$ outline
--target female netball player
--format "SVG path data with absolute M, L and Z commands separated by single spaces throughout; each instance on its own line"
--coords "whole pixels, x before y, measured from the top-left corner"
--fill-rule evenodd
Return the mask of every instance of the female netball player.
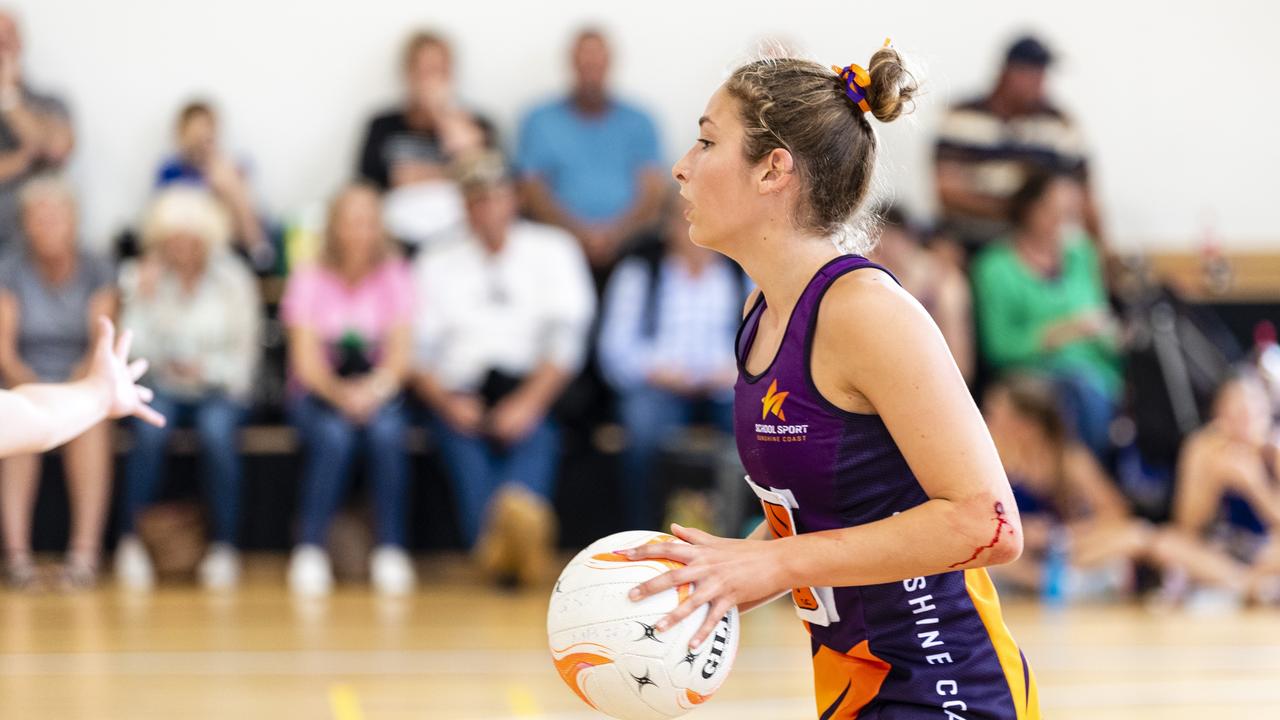
M 634 589 L 635 599 L 693 582 L 694 594 L 659 624 L 665 629 L 707 603 L 711 612 L 691 645 L 699 651 L 715 622 L 733 606 L 748 610 L 788 590 L 811 635 L 819 717 L 1039 719 L 1036 681 L 1001 617 L 997 596 L 983 566 L 1011 561 L 1019 556 L 1023 537 L 1013 497 L 992 440 L 938 329 L 923 308 L 884 270 L 855 253 L 865 249 L 847 229 L 868 194 L 878 142 L 870 120 L 896 120 L 917 88 L 896 51 L 887 46 L 874 54 L 867 69 L 853 65 L 834 70 L 800 59 L 768 59 L 742 66 L 713 94 L 699 123 L 699 140 L 672 170 L 690 204 L 691 240 L 737 260 L 760 288 L 746 307 L 739 335 L 735 422 L 739 452 L 768 520 L 745 540 L 721 538 L 673 525 L 673 533 L 689 543 L 662 543 L 626 551 L 630 559 L 667 558 L 686 564 Z
M 16 455 L 43 452 L 69 441 L 104 419 L 133 415 L 155 425 L 164 425 L 165 418 L 147 405 L 153 396 L 150 389 L 134 384 L 147 370 L 146 360 L 128 361 L 132 333 L 124 332 L 117 343 L 113 324 L 106 317 L 99 319 L 93 359 L 85 377 L 68 383 L 22 385 L 10 390 L 0 390 L 0 458 Z

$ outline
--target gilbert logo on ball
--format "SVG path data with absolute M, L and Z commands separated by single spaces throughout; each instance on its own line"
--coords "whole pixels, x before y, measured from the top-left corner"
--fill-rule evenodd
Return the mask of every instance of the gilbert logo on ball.
M 666 632 L 656 632 L 655 624 L 692 594 L 693 586 L 685 585 L 633 602 L 626 595 L 637 585 L 682 565 L 672 560 L 629 560 L 613 551 L 647 544 L 681 541 L 670 535 L 649 531 L 628 531 L 602 538 L 578 554 L 564 569 L 552 593 L 547 623 L 550 649 L 558 672 L 570 689 L 592 708 L 620 720 L 659 720 L 680 716 L 706 702 L 722 684 L 732 668 L 738 644 L 739 620 L 736 608 L 722 618 L 706 641 L 695 652 L 688 649 L 689 640 L 705 620 L 708 606 L 701 607 Z

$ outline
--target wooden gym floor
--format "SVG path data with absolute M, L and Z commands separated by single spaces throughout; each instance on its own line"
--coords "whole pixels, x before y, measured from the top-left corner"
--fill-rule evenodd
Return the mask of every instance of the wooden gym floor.
M 389 720 L 402 718 L 456 720 L 586 720 L 595 716 L 557 679 L 545 649 L 545 591 L 503 594 L 481 585 L 460 558 L 434 557 L 421 561 L 422 590 L 403 600 L 382 600 L 358 586 L 345 586 L 325 601 L 295 602 L 283 588 L 284 558 L 266 555 L 251 560 L 242 589 L 227 595 L 206 594 L 188 585 L 163 586 L 151 594 L 130 594 L 110 586 L 80 595 L 0 593 L 0 718 L 184 719 Z M 1026 603 L 1006 603 L 1006 618 L 1038 673 L 1046 718 L 1113 719 L 1280 718 L 1280 611 L 1200 613 L 1156 612 L 1132 606 L 1075 608 L 1054 613 Z M 806 637 L 786 605 L 777 603 L 744 617 L 744 643 L 732 675 L 715 700 L 689 717 L 699 720 L 784 720 L 813 718 Z

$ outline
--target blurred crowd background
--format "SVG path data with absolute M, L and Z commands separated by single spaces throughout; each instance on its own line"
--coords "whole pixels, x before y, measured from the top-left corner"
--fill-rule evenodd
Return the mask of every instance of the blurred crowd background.
M 537 585 L 547 577 L 556 547 L 573 548 L 617 529 L 655 528 L 672 519 L 735 536 L 755 519 L 730 439 L 734 337 L 751 283 L 730 261 L 691 245 L 669 165 L 693 140 L 696 120 L 719 77 L 689 61 L 712 53 L 725 69 L 755 53 L 812 52 L 785 32 L 723 33 L 713 11 L 669 8 L 670 43 L 653 22 L 558 22 L 555 34 L 524 37 L 500 68 L 477 61 L 518 27 L 523 12 L 489 18 L 493 33 L 456 32 L 446 20 L 394 21 L 372 9 L 378 57 L 352 56 L 361 10 L 342 18 L 296 6 L 299 22 L 275 35 L 279 64 L 261 66 L 236 40 L 253 13 L 148 6 L 159 20 L 127 7 L 86 7 L 74 27 L 46 9 L 0 13 L 0 374 L 7 385 L 68 379 L 80 372 L 96 315 L 109 314 L 134 331 L 168 428 L 106 423 L 52 455 L 5 460 L 0 485 L 6 583 L 16 591 L 79 590 L 109 580 L 144 590 L 163 580 L 235 588 L 245 550 L 289 551 L 285 584 L 299 595 L 327 594 L 337 581 L 369 582 L 378 593 L 405 594 L 421 583 L 414 556 L 463 549 L 497 586 Z M 876 198 L 855 226 L 880 238 L 872 258 L 887 266 L 935 318 L 986 417 L 1018 498 L 1028 539 L 1023 560 L 996 573 L 1003 588 L 1053 601 L 1139 599 L 1155 604 L 1280 602 L 1279 352 L 1275 327 L 1280 290 L 1229 305 L 1241 271 L 1230 259 L 1241 247 L 1264 259 L 1280 236 L 1236 150 L 1254 141 L 1230 128 L 1251 100 L 1203 77 L 1215 48 L 1236 47 L 1242 67 L 1259 48 L 1178 17 L 1156 52 L 1134 51 L 1113 27 L 1027 26 L 939 45 L 914 64 L 927 91 L 915 124 L 886 130 Z M 77 42 L 97 21 L 121 31 L 111 50 L 151 68 L 144 81 L 95 68 L 102 42 Z M 336 95 L 351 121 L 340 136 L 316 136 L 332 119 L 284 103 L 301 86 Z M 234 109 L 248 96 L 208 80 L 231 75 L 279 94 L 254 99 L 271 119 L 250 131 Z M 924 9 L 904 11 L 887 29 L 912 63 L 915 26 L 939 22 Z M 827 63 L 863 61 L 884 38 L 860 29 Z M 1192 263 L 1175 283 L 1147 255 L 1182 252 Z M 120 136 L 114 105 L 155 114 Z M 1081 116 L 1105 127 L 1109 155 L 1101 156 Z M 38 571 L 37 551 L 63 554 L 52 575 Z M 1194 26 L 1210 39 L 1178 50 L 1175 40 Z M 294 152 L 289 170 L 265 165 L 283 146 Z M 1277 161 L 1275 143 L 1252 150 L 1255 162 Z

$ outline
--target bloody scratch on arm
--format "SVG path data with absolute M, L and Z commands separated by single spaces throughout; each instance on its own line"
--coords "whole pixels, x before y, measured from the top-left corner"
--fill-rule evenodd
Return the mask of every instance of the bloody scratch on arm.
M 968 559 L 948 565 L 949 568 L 955 568 L 963 566 L 973 561 L 985 550 L 995 547 L 1000 541 L 1002 532 L 1009 524 L 1006 518 L 1005 510 L 1002 502 L 996 502 L 994 508 L 997 524 L 991 541 L 985 545 L 976 548 Z

